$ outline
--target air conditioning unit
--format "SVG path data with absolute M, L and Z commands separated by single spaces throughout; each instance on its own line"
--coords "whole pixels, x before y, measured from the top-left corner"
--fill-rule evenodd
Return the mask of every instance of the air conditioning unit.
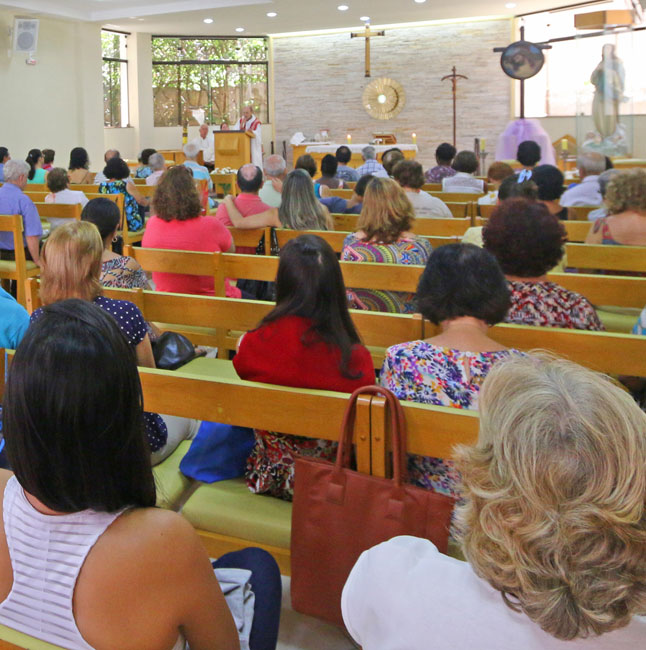
M 39 25 L 39 20 L 27 18 L 15 18 L 14 22 L 13 37 L 13 51 L 27 54 L 36 52 L 37 48 Z

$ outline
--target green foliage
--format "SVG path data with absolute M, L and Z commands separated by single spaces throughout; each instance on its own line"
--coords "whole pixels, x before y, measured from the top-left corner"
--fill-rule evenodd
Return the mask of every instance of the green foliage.
M 121 82 L 127 84 L 127 64 L 116 61 L 106 61 L 105 58 L 125 58 L 125 35 L 103 30 L 101 34 L 102 54 L 104 58 L 102 71 L 103 81 L 104 109 L 104 125 L 113 127 L 126 126 L 121 124 Z
M 262 121 L 267 121 L 267 44 L 265 39 L 212 39 L 166 38 L 152 38 L 154 108 L 155 126 L 181 125 L 185 122 L 196 124 L 191 109 L 204 109 L 208 123 L 218 124 L 226 120 L 230 125 L 237 120 L 241 113 L 243 105 L 249 103 Z M 181 63 L 185 61 L 200 61 L 200 63 Z M 173 63 L 162 65 L 161 61 Z

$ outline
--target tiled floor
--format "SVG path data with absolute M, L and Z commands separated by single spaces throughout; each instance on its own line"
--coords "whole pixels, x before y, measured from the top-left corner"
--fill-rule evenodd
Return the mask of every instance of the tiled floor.
M 297 613 L 291 608 L 290 599 L 290 578 L 283 576 L 283 595 L 281 615 L 281 622 L 277 650 L 354 650 L 358 647 L 353 642 L 341 629 L 314 618 Z

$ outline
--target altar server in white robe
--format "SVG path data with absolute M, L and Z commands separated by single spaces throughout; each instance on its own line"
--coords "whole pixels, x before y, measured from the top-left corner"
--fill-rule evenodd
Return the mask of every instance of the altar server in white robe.
M 213 169 L 214 161 L 215 157 L 214 152 L 214 144 L 213 135 L 209 133 L 209 126 L 206 122 L 200 125 L 199 135 L 190 142 L 194 144 L 203 152 L 203 160 L 206 166 Z
M 251 138 L 250 142 L 251 154 L 251 163 L 261 168 L 263 167 L 262 142 L 262 129 L 260 121 L 254 116 L 250 106 L 243 107 L 243 115 L 238 121 L 235 128 L 242 131 L 247 131 L 253 133 L 255 137 Z

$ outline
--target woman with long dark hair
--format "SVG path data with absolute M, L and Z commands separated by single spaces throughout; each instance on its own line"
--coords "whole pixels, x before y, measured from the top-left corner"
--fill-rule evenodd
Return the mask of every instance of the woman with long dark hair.
M 47 172 L 43 169 L 44 157 L 40 149 L 31 149 L 27 156 L 26 161 L 30 166 L 30 170 L 28 174 L 28 184 L 41 184 L 45 183 Z
M 349 314 L 344 284 L 339 263 L 333 250 L 322 238 L 314 235 L 303 235 L 288 242 L 281 252 L 276 282 L 277 299 L 276 306 L 260 323 L 258 328 L 244 335 L 239 344 L 239 350 L 233 362 L 240 377 L 244 379 L 294 387 L 352 392 L 358 387 L 375 384 L 373 363 L 369 351 L 363 346 Z M 331 458 L 335 452 L 335 445 L 328 441 L 256 430 L 256 445 L 248 462 L 246 482 L 253 492 L 265 492 L 291 501 L 293 493 L 293 454 Z
M 0 623 L 69 650 L 96 648 L 146 648 L 150 650 L 184 650 L 186 640 L 194 650 L 215 648 L 225 650 L 240 648 L 237 629 L 212 568 L 246 568 L 252 572 L 248 582 L 256 597 L 253 612 L 245 609 L 243 633 L 252 650 L 273 650 L 277 634 L 281 579 L 276 564 L 265 551 L 251 548 L 221 556 L 212 566 L 194 530 L 179 514 L 155 507 L 156 489 L 150 462 L 150 448 L 144 433 L 143 400 L 134 351 L 112 316 L 86 300 L 72 299 L 48 305 L 30 327 L 14 357 L 3 401 L 7 453 L 15 475 L 0 469 L 3 516 L 0 525 Z

